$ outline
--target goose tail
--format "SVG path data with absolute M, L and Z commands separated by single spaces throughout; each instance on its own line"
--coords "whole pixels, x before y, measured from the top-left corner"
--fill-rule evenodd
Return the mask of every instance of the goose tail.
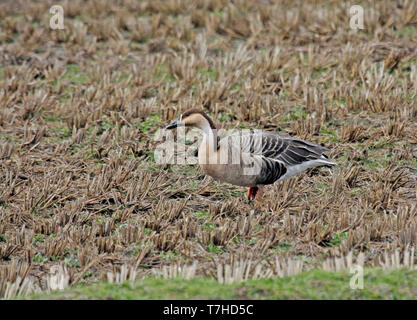
M 324 165 L 332 166 L 336 166 L 339 165 L 335 162 L 329 159 L 327 156 L 323 155 L 317 160 L 317 161 Z

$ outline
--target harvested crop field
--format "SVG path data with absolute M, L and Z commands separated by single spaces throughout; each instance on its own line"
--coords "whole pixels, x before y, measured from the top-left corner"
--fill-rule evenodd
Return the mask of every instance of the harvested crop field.
M 61 275 L 64 286 L 111 279 L 156 276 L 211 277 L 223 282 L 249 278 L 280 276 L 315 268 L 336 269 L 358 260 L 366 266 L 411 266 L 414 262 L 413 250 L 417 243 L 417 5 L 414 1 L 359 1 L 364 9 L 364 30 L 350 29 L 349 3 L 342 1 L 239 0 L 95 1 L 5 1 L 0 7 L 0 298 L 35 290 L 56 288 L 54 273 Z M 262 201 L 247 203 L 245 188 L 217 182 L 205 176 L 197 165 L 156 164 L 154 153 L 160 142 L 154 136 L 174 118 L 191 106 L 205 110 L 221 129 L 252 128 L 275 131 L 309 140 L 330 148 L 329 157 L 338 163 L 338 167 L 314 169 L 291 179 L 265 188 Z M 61 4 L 64 11 L 64 29 L 50 29 L 50 6 Z

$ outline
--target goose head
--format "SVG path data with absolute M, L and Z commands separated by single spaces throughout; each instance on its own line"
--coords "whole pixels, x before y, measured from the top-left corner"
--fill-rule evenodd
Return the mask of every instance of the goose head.
M 200 129 L 205 133 L 209 133 L 216 128 L 212 120 L 202 111 L 198 109 L 189 109 L 179 116 L 179 118 L 170 123 L 165 129 L 168 130 L 176 128 L 181 126 L 190 127 L 196 127 Z

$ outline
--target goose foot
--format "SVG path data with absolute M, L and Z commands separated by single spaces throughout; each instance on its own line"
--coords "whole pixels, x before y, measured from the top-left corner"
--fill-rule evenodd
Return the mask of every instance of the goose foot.
M 250 187 L 248 190 L 248 201 L 254 200 L 256 197 L 256 200 L 260 200 L 262 195 L 263 191 L 261 187 Z

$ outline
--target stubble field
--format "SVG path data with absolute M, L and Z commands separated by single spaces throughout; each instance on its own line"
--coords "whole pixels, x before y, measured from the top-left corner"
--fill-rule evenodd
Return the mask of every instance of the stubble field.
M 116 278 L 165 277 L 210 277 L 224 283 L 261 277 L 283 276 L 315 268 L 333 271 L 362 261 L 365 266 L 410 266 L 414 261 L 413 250 L 417 242 L 417 3 L 413 1 L 360 1 L 365 10 L 363 31 L 349 28 L 349 3 L 341 1 L 264 1 L 246 0 L 176 1 L 85 1 L 12 1 L 0 4 L 0 297 L 54 287 L 58 274 L 66 286 Z M 336 168 L 311 170 L 290 180 L 266 188 L 261 203 L 246 203 L 246 189 L 214 181 L 195 166 L 155 164 L 154 151 L 160 142 L 154 138 L 155 134 L 183 111 L 192 107 L 204 109 L 221 129 L 252 128 L 275 131 L 309 140 L 330 148 L 329 156 L 339 164 Z M 61 4 L 65 15 L 63 30 L 51 30 L 49 7 Z

